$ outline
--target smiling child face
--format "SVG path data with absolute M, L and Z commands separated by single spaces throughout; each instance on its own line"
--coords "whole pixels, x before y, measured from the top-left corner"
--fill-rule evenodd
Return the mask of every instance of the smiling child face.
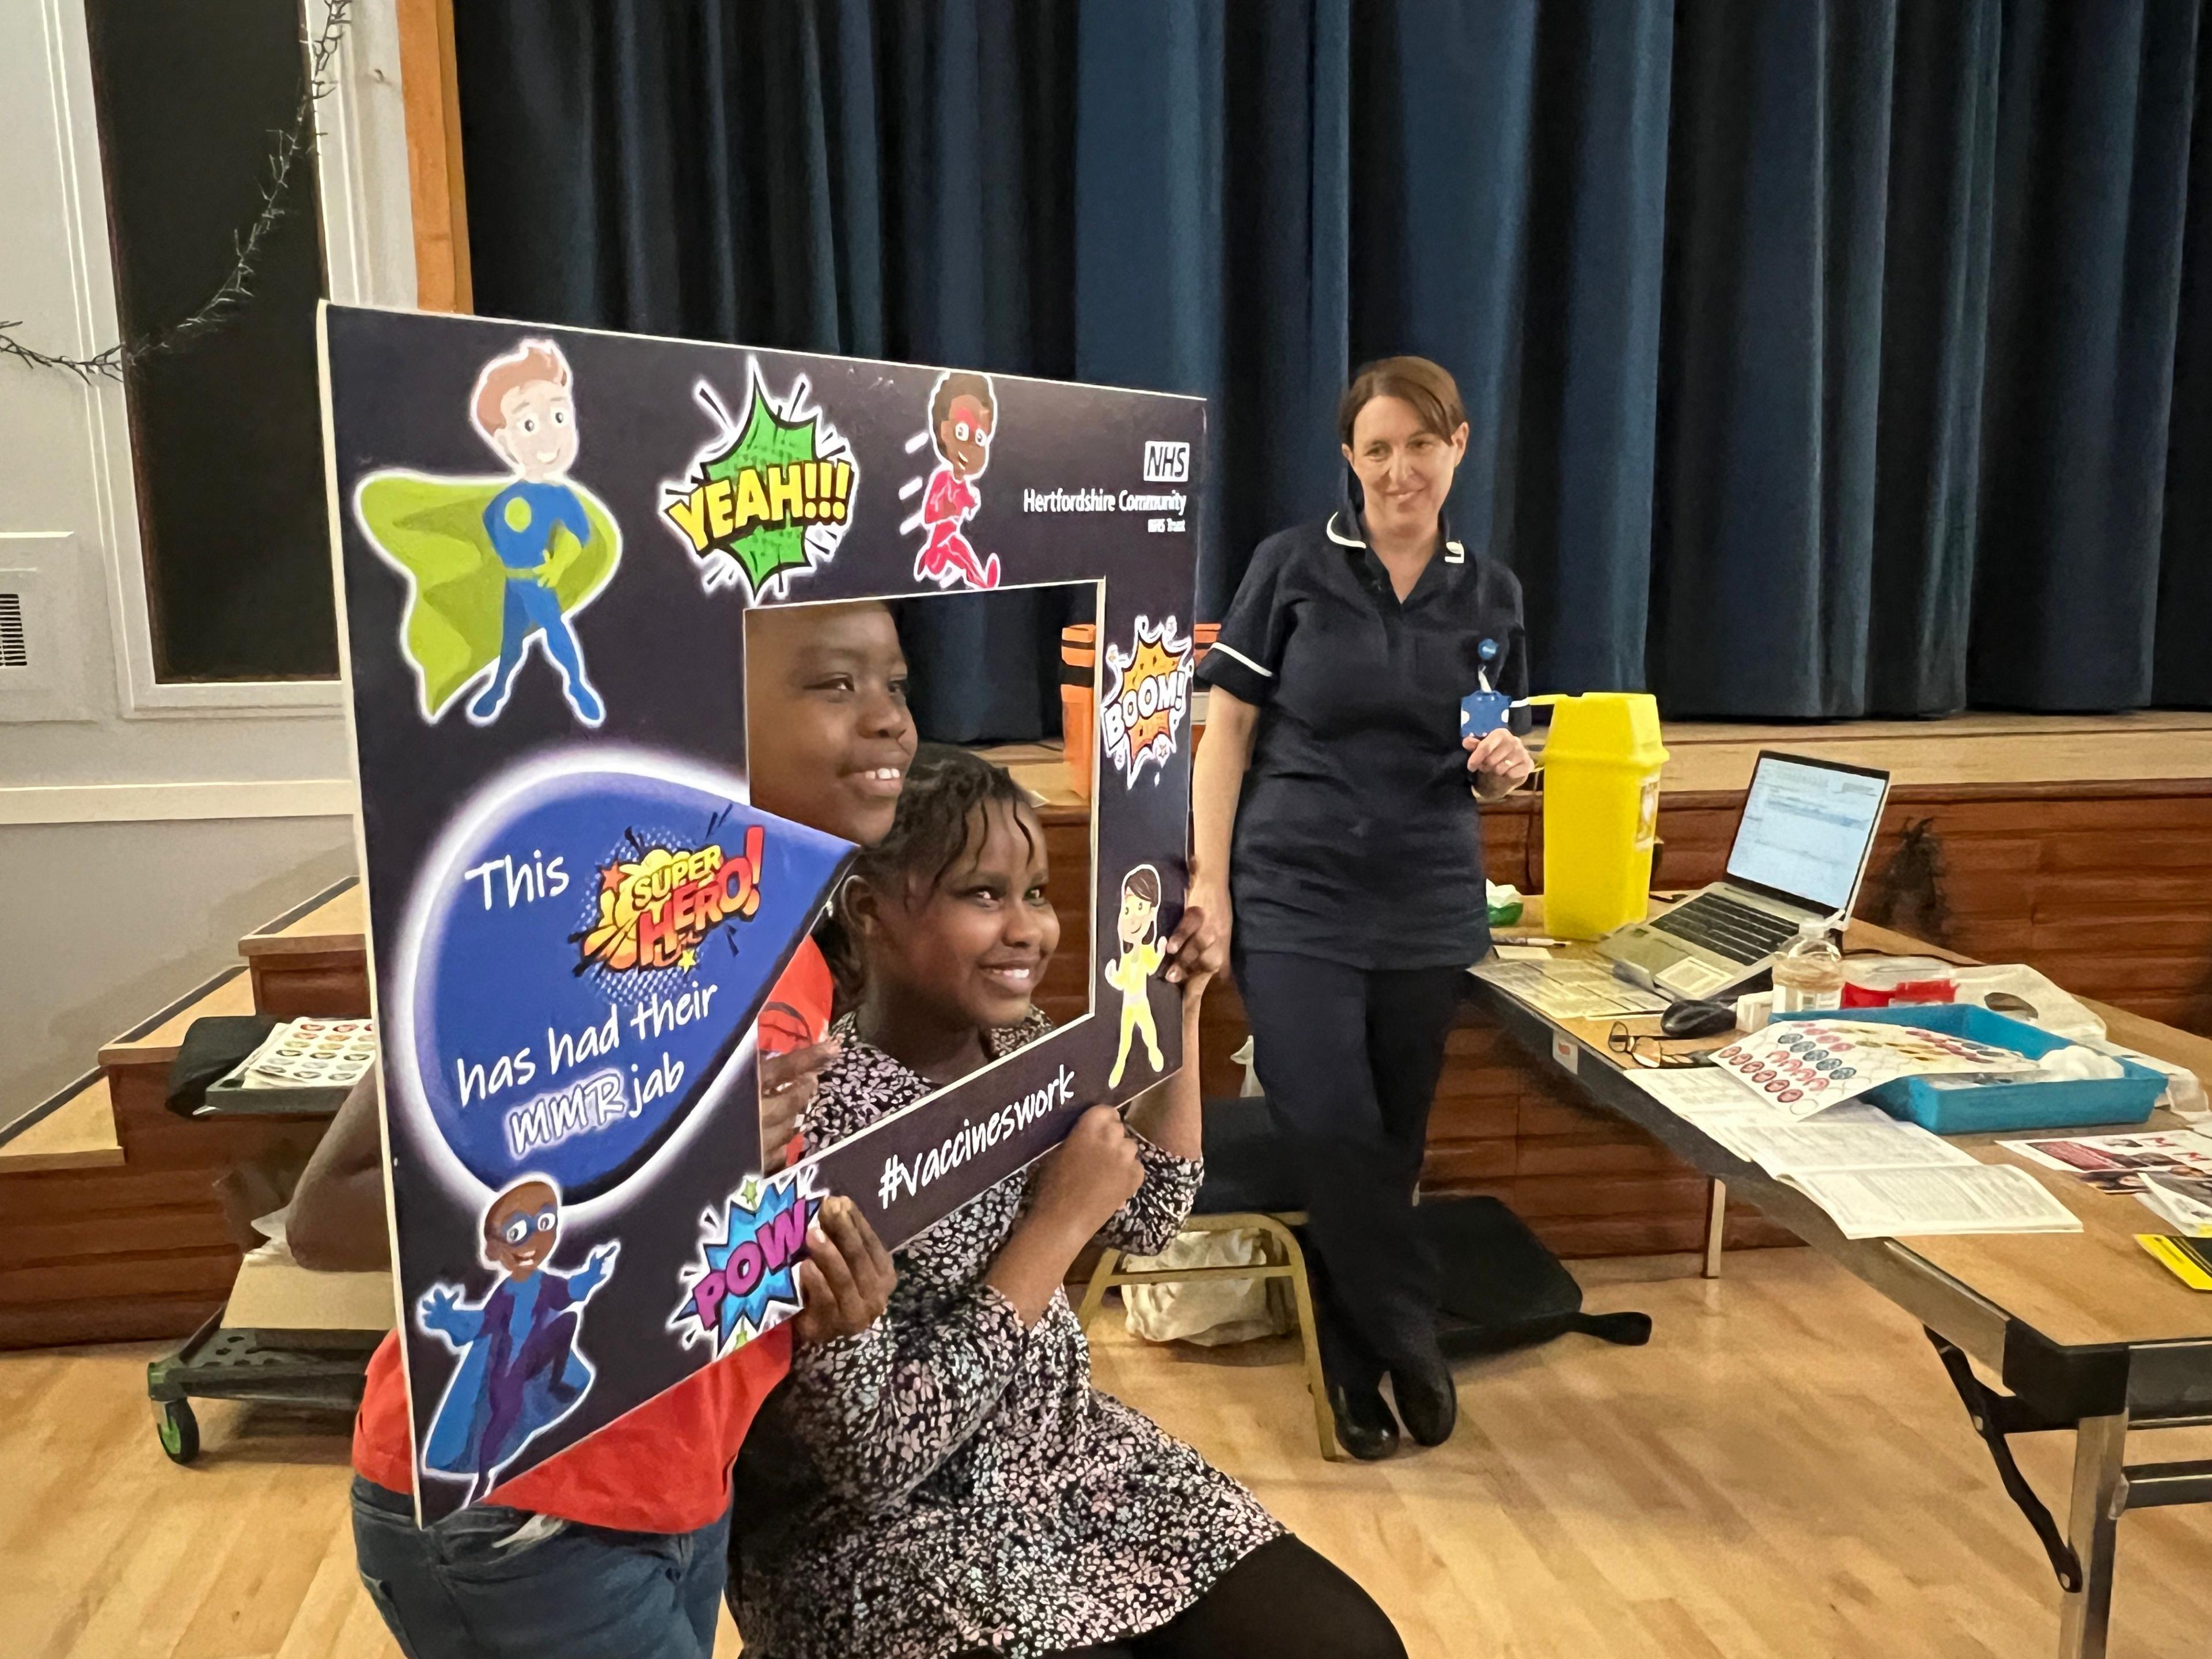
M 756 609 L 748 617 L 745 634 L 749 774 L 752 804 L 763 810 L 865 846 L 879 842 L 890 829 L 905 775 L 916 748 L 916 732 L 907 702 L 907 666 L 890 614 L 881 603 L 872 602 Z
M 965 481 L 980 474 L 986 466 L 994 416 L 978 399 L 964 394 L 953 398 L 938 433 L 939 447 L 957 477 Z
M 869 975 L 896 982 L 902 1001 L 930 1008 L 945 1024 L 988 1030 L 1015 1024 L 1026 1017 L 1061 932 L 1056 912 L 1046 893 L 1048 870 L 1042 824 L 1030 808 L 996 800 L 971 812 L 967 848 L 932 889 L 914 877 L 906 892 L 876 896 L 868 943 Z
M 542 1182 L 526 1182 L 500 1195 L 485 1218 L 486 1255 L 512 1278 L 524 1279 L 538 1270 L 551 1255 L 558 1241 L 558 1197 L 550 1185 Z
M 539 482 L 566 474 L 576 458 L 578 445 L 573 403 L 567 386 L 550 380 L 529 380 L 510 390 L 500 399 L 503 421 L 494 439 L 526 480 Z

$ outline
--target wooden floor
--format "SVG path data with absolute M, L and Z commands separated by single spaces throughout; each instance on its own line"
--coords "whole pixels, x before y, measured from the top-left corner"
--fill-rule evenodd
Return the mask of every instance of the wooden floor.
M 1462 1428 L 1449 1447 L 1376 1466 L 1323 1465 L 1315 1457 L 1299 1371 L 1286 1343 L 1207 1352 L 1136 1345 L 1110 1310 L 1098 1328 L 1098 1377 L 1248 1481 L 1284 1520 L 1359 1578 L 1397 1619 L 1416 1659 L 1468 1656 L 1773 1656 L 1779 1659 L 2022 1659 L 2054 1650 L 2056 1590 L 2026 1523 L 2008 1506 L 1919 1333 L 1907 1318 L 1807 1250 L 1734 1255 L 1720 1285 L 1686 1276 L 1683 1260 L 1577 1263 L 1595 1309 L 1642 1308 L 1658 1320 L 1651 1347 L 1620 1351 L 1580 1338 L 1462 1369 Z M 143 1395 L 144 1346 L 0 1355 L 0 1650 L 9 1659 L 393 1659 L 395 1653 L 355 1579 L 344 1504 L 346 1441 L 332 1419 L 208 1406 L 202 1462 L 180 1470 L 158 1451 Z M 2202 1659 L 2212 1625 L 2212 1512 L 2177 1510 L 2130 1516 L 2122 1525 L 2113 1659 Z M 2027 1474 L 2045 1493 L 2063 1493 L 2068 1436 L 2024 1448 Z M 2206 1455 L 2203 1437 L 2147 1437 L 2137 1458 Z

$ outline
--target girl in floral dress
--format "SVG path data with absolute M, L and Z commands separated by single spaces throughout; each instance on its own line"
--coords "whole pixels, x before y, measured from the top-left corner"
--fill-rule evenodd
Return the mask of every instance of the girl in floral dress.
M 1055 1152 L 982 1194 L 901 1250 L 888 1313 L 866 1332 L 803 1352 L 770 1413 L 798 1452 L 798 1491 L 773 1526 L 746 1539 L 733 1590 L 748 1654 L 771 1659 L 932 1659 L 977 1654 L 1130 1656 L 1134 1659 L 1403 1659 L 1389 1620 L 1352 1580 L 1284 1530 L 1243 1487 L 1091 1383 L 1088 1346 L 1060 1286 L 1075 1256 L 1093 1238 L 1142 1255 L 1161 1250 L 1187 1217 L 1200 1182 L 1197 1011 L 1210 969 L 1188 945 L 1170 960 L 1184 981 L 1184 1069 L 1131 1109 L 1147 1133 L 1135 1134 L 1112 1108 L 1091 1108 Z M 1003 771 L 960 750 L 923 750 L 907 778 L 890 836 L 863 854 L 839 902 L 854 1004 L 835 1028 L 842 1046 L 802 1126 L 811 1145 L 833 1144 L 1044 1034 L 1050 1024 L 1031 1002 L 1060 936 L 1046 889 L 1045 837 L 1024 793 Z

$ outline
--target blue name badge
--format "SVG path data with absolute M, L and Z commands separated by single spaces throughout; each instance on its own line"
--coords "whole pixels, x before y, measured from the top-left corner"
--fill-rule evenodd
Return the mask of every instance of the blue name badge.
M 850 848 L 848 843 L 682 782 L 631 772 L 582 769 L 517 790 L 460 834 L 427 898 L 416 951 L 403 951 L 401 1041 L 411 1048 L 428 1115 L 461 1166 L 494 1192 L 526 1174 L 553 1179 L 569 1200 L 607 1191 L 639 1167 L 694 1109 L 718 1094 L 777 972 L 809 927 Z
M 1504 693 L 1484 690 L 1468 694 L 1461 702 L 1460 735 L 1463 738 L 1472 736 L 1480 738 L 1506 726 L 1513 700 Z

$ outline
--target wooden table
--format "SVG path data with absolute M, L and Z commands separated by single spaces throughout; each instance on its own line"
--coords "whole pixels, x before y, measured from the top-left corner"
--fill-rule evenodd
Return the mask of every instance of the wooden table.
M 1714 1229 L 1705 1271 L 1718 1275 L 1717 1224 L 1723 1191 L 1747 1200 L 1920 1320 L 1943 1359 L 2010 1493 L 2043 1538 L 2063 1591 L 2059 1652 L 2063 1659 L 2098 1659 L 2105 1654 L 2118 1518 L 2130 1508 L 2212 1502 L 2212 1462 L 2130 1464 L 2124 1456 L 2130 1431 L 2212 1424 L 2212 1296 L 2191 1291 L 2133 1243 L 2133 1234 L 2161 1230 L 2156 1216 L 2133 1199 L 2101 1193 L 2065 1173 L 2031 1170 L 2083 1223 L 2081 1233 L 1849 1240 L 1804 1194 L 1742 1160 L 1641 1088 L 1607 1043 L 1613 1021 L 1554 1020 L 1480 979 L 1476 996 L 1518 1040 L 1568 1072 L 1591 1100 L 1638 1124 L 1714 1181 Z M 2018 1474 L 2005 1441 L 2009 1433 L 2073 1429 L 2076 1446 L 2069 1516 L 2062 1531 Z M 2212 1079 L 2212 1042 L 2094 1003 L 2116 1041 Z M 1871 926 L 1854 924 L 1846 947 L 1966 959 Z M 1959 1141 L 1986 1162 L 2014 1161 L 1984 1135 Z M 1542 931 L 1540 904 L 1532 904 L 1520 928 L 1499 931 L 1499 941 Z M 2182 1127 L 2162 1108 L 2147 1128 Z M 1554 954 L 1596 955 L 1581 945 Z

